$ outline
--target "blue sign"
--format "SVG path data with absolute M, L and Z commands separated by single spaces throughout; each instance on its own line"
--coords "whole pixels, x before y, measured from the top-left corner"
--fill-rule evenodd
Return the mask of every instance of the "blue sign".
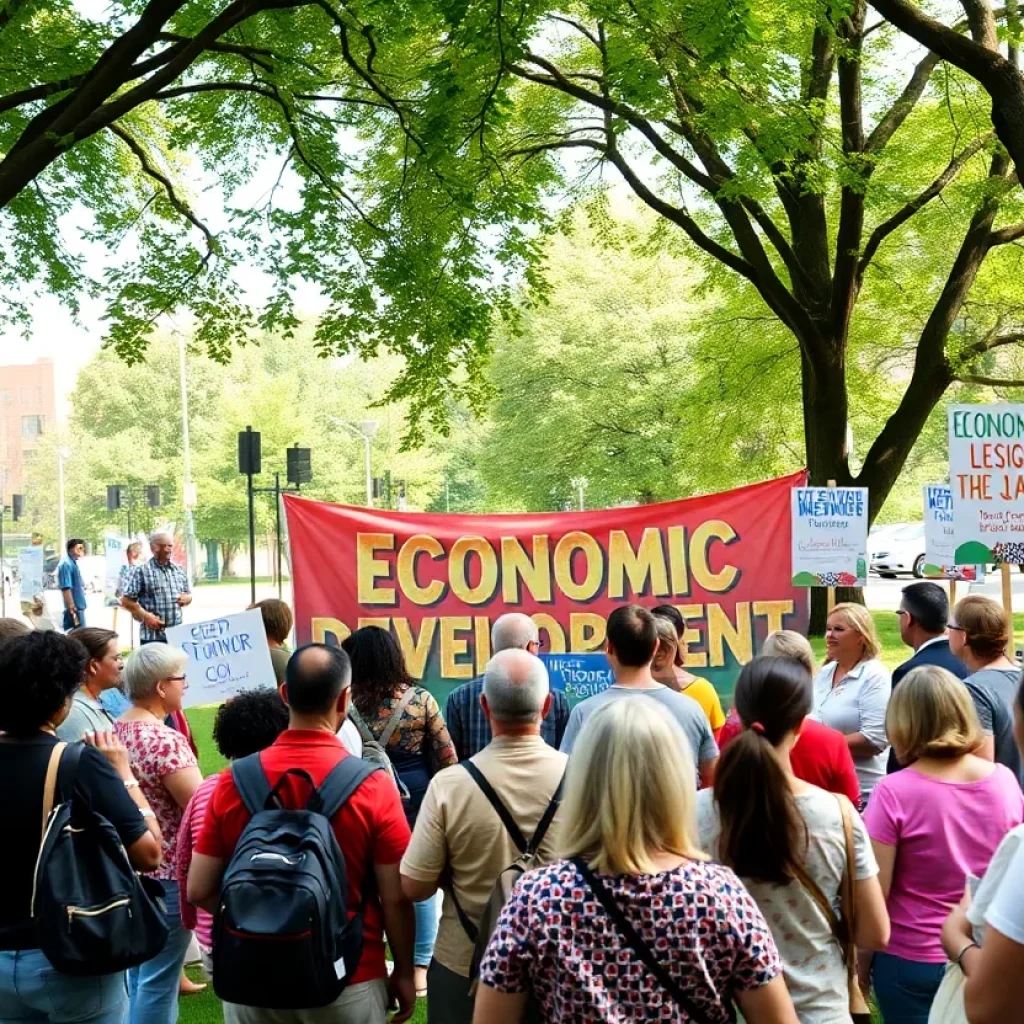
M 562 691 L 571 705 L 593 696 L 607 689 L 614 681 L 612 669 L 604 652 L 560 654 L 539 654 L 540 658 L 547 667 L 551 689 Z

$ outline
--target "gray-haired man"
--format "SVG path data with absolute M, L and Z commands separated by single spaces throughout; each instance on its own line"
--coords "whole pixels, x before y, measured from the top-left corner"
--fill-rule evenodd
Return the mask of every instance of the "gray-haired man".
M 165 531 L 157 531 L 150 536 L 151 559 L 133 570 L 123 585 L 121 604 L 141 623 L 140 636 L 141 643 L 166 642 L 166 628 L 178 625 L 182 622 L 182 608 L 191 603 L 192 597 L 187 573 L 171 561 L 173 537 Z
M 454 689 L 448 697 L 445 713 L 445 722 L 460 762 L 467 760 L 485 748 L 491 742 L 491 728 L 479 701 L 485 684 L 482 676 Z M 522 650 L 536 656 L 541 646 L 538 628 L 527 614 L 514 612 L 502 615 L 494 622 L 491 632 L 491 649 L 494 654 L 507 650 Z M 569 717 L 568 703 L 563 693 L 552 690 L 550 708 L 541 727 L 541 736 L 551 747 L 559 748 Z
M 451 889 L 445 889 L 442 915 L 428 976 L 428 1024 L 470 1024 L 473 1018 L 473 1000 L 469 996 L 473 943 L 462 924 L 452 895 L 472 924 L 478 922 L 499 874 L 517 859 L 520 853 L 490 801 L 463 763 L 440 772 L 432 779 L 417 818 L 412 838 L 400 867 L 404 894 L 413 901 L 428 899 L 436 890 L 447 864 L 451 872 Z M 489 722 L 493 740 L 469 761 L 491 786 L 527 841 L 532 837 L 561 782 L 568 759 L 541 739 L 541 724 L 552 700 L 545 667 L 536 656 L 523 650 L 508 649 L 498 653 L 488 662 L 483 679 L 482 710 Z M 559 818 L 557 812 L 540 845 L 536 864 L 550 862 L 555 856 Z

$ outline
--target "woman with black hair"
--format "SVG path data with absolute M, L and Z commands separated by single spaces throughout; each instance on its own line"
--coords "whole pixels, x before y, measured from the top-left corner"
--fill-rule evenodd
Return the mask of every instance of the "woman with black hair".
M 848 975 L 838 940 L 834 936 L 835 912 L 847 863 L 845 817 L 852 830 L 857 945 L 883 950 L 889 938 L 889 923 L 872 848 L 860 816 L 846 797 L 828 793 L 796 778 L 789 758 L 812 704 L 812 685 L 805 666 L 787 657 L 760 657 L 743 667 L 733 697 L 744 731 L 731 742 L 719 761 L 713 790 L 698 795 L 698 829 L 702 848 L 740 876 L 769 923 L 783 963 L 787 986 L 802 1024 L 848 1024 L 850 1017 Z
M 414 827 L 416 817 L 432 776 L 442 769 L 459 762 L 438 702 L 426 689 L 416 686 L 407 670 L 400 647 L 389 632 L 375 626 L 367 626 L 354 631 L 342 644 L 352 663 L 352 707 L 349 714 L 359 728 L 364 744 L 374 740 L 384 748 L 409 798 L 403 800 L 410 829 Z M 416 905 L 416 943 L 414 955 L 417 994 L 426 994 L 426 971 L 431 961 L 437 930 L 436 895 Z
M 0 851 L 0 1020 L 75 1021 L 84 1024 L 122 1024 L 126 1011 L 124 972 L 90 977 L 71 976 L 57 972 L 37 947 L 31 912 L 34 873 L 40 845 L 45 781 L 48 765 L 58 742 L 56 732 L 69 713 L 73 696 L 83 682 L 89 655 L 79 641 L 55 632 L 34 632 L 11 639 L 0 648 L 0 816 L 4 828 Z M 72 797 L 86 801 L 117 830 L 132 866 L 143 872 L 158 867 L 161 855 L 160 832 L 153 813 L 131 771 L 127 750 L 110 733 L 89 734 L 72 782 L 58 769 L 55 802 Z

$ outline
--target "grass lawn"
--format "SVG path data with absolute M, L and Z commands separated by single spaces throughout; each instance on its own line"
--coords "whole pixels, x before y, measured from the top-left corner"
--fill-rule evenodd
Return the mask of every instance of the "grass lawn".
M 198 708 L 188 711 L 188 717 L 193 729 L 200 754 L 200 765 L 204 776 L 220 770 L 226 764 L 215 749 L 211 732 L 216 708 Z M 911 654 L 900 639 L 896 613 L 883 611 L 873 613 L 882 646 L 881 660 L 892 670 Z M 180 1020 L 185 1024 L 219 1024 L 222 1020 L 220 1004 L 209 988 L 202 994 L 181 1000 Z M 1014 630 L 1018 648 L 1024 631 L 1024 614 L 1016 614 L 1014 618 Z M 412 1019 L 417 1024 L 424 1024 L 426 1017 L 425 1004 L 421 1003 Z M 816 654 L 821 660 L 824 656 L 824 639 L 816 638 L 811 641 Z

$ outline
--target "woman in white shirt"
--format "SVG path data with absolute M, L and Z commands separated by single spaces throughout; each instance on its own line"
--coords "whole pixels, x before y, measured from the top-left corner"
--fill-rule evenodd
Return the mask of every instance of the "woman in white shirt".
M 812 717 L 844 734 L 853 758 L 862 796 L 862 803 L 866 804 L 876 783 L 885 776 L 887 744 L 885 725 L 887 705 L 892 691 L 891 674 L 879 661 L 880 646 L 871 615 L 863 605 L 841 602 L 829 614 L 826 626 L 826 648 L 829 660 L 814 679 Z

